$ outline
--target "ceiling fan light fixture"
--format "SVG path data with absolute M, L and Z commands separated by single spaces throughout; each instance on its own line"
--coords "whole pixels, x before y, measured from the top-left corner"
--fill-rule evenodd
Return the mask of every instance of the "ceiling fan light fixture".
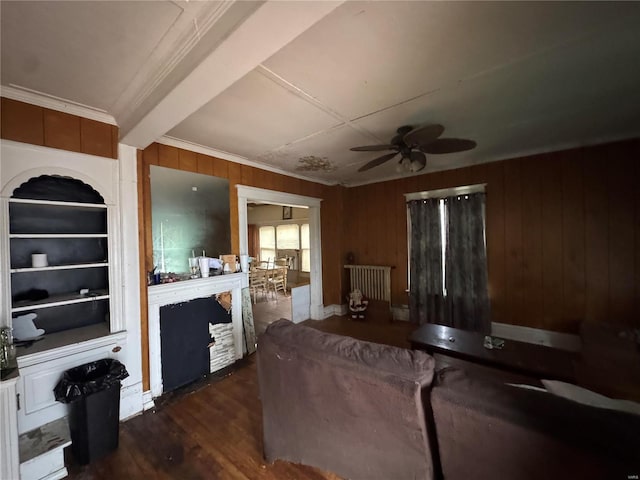
M 421 170 L 426 166 L 426 162 L 424 163 L 419 160 L 415 159 L 410 162 L 410 164 L 409 168 L 410 172 L 415 173 Z
M 403 157 L 398 163 L 396 167 L 396 172 L 399 173 L 405 173 L 409 171 L 411 167 L 409 159 Z

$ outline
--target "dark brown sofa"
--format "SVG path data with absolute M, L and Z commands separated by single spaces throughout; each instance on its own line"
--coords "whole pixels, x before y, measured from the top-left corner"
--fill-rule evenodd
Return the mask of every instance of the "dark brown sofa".
M 438 440 L 438 452 L 445 480 L 490 479 L 594 479 L 627 479 L 640 474 L 640 416 L 585 405 L 541 391 L 536 391 L 480 378 L 457 369 L 447 368 L 437 372 L 430 397 Z
M 434 374 L 434 359 L 425 353 L 359 341 L 351 338 L 323 333 L 311 328 L 280 320 L 270 326 L 258 341 L 258 372 L 263 412 L 264 453 L 268 461 L 279 459 L 315 466 L 350 479 L 429 479 L 443 477 L 448 480 L 489 479 L 627 479 L 640 474 L 640 416 L 587 406 L 543 392 L 514 387 L 500 382 L 499 377 L 481 376 L 448 367 Z
M 360 341 L 347 337 L 329 334 L 280 319 L 268 327 L 258 340 L 257 365 L 263 414 L 264 457 L 269 461 L 280 459 L 313 466 L 333 472 L 345 478 L 370 480 L 433 479 L 432 455 L 427 434 L 423 396 L 427 394 L 434 372 L 434 359 L 425 353 Z

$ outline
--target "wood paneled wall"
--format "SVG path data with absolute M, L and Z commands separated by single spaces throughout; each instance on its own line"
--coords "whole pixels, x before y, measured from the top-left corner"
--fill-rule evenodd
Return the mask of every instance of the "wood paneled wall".
M 118 155 L 118 127 L 116 126 L 18 101 L 2 97 L 0 105 L 0 113 L 1 121 L 0 138 L 37 145 L 117 159 Z
M 344 218 L 343 233 L 344 252 L 354 252 L 357 263 L 392 265 L 393 304 L 407 304 L 407 249 L 405 193 L 487 182 L 487 204 L 486 215 L 489 285 L 493 321 L 565 332 L 576 332 L 580 320 L 587 320 L 640 326 L 640 161 L 640 139 L 623 142 L 520 158 L 347 189 L 344 204 L 349 212 Z

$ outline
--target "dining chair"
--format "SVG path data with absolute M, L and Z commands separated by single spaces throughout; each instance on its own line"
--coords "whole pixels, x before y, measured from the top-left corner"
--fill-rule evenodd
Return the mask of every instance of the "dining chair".
M 249 273 L 249 285 L 250 291 L 253 295 L 254 305 L 257 301 L 257 296 L 258 290 L 262 292 L 263 296 L 267 297 L 266 296 L 268 292 L 268 286 L 267 282 L 266 271 L 259 269 L 253 268 Z
M 276 302 L 278 298 L 278 292 L 279 290 L 283 291 L 284 296 L 287 296 L 286 283 L 287 271 L 287 267 L 277 267 L 273 269 L 273 273 L 269 281 L 270 290 L 272 290 L 275 296 Z

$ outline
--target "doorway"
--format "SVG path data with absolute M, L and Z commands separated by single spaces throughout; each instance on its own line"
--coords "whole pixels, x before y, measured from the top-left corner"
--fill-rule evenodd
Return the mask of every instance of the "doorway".
M 292 304 L 291 320 L 301 321 L 307 318 L 324 319 L 324 308 L 322 300 L 322 262 L 320 220 L 320 207 L 321 199 L 251 187 L 238 185 L 239 241 L 241 254 L 248 254 L 248 204 L 252 203 L 290 207 L 308 208 L 309 242 L 309 283 L 307 296 L 296 291 L 295 300 Z
M 247 206 L 248 236 L 248 253 L 252 260 L 252 271 L 249 277 L 249 283 L 253 288 L 253 318 L 257 336 L 265 331 L 267 326 L 281 318 L 296 320 L 292 315 L 292 303 L 295 295 L 299 290 L 298 286 L 306 283 L 308 289 L 310 268 L 309 261 L 309 235 L 308 208 L 249 202 Z M 306 321 L 309 317 L 309 300 L 307 299 L 305 312 L 301 313 Z

